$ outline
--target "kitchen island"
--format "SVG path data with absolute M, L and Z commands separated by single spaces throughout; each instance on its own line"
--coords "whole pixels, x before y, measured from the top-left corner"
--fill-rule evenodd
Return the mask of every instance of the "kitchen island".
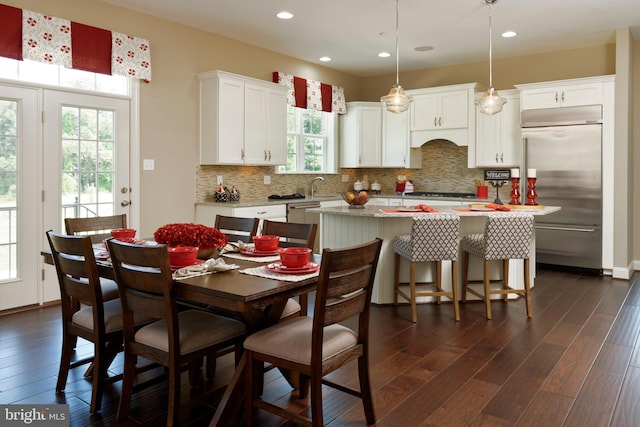
M 337 248 L 364 243 L 378 237 L 384 239 L 377 271 L 372 298 L 374 304 L 393 304 L 393 277 L 394 257 L 393 238 L 397 235 L 410 233 L 411 222 L 414 215 L 459 215 L 461 220 L 459 237 L 474 233 L 482 233 L 484 229 L 485 217 L 489 215 L 510 215 L 510 212 L 471 211 L 465 207 L 439 206 L 434 204 L 433 207 L 438 213 L 386 212 L 394 210 L 367 205 L 362 209 L 355 209 L 344 206 L 312 209 L 321 216 L 321 246 L 328 248 Z M 523 260 L 510 260 L 509 284 L 516 289 L 522 289 L 524 285 L 522 278 Z M 431 280 L 435 271 L 431 263 L 419 263 L 416 269 L 417 281 Z M 475 257 L 471 257 L 469 277 L 473 279 L 482 278 L 482 263 Z M 545 208 L 516 211 L 536 216 L 547 215 L 558 211 L 562 208 L 546 206 Z M 534 287 L 535 269 L 535 231 L 530 244 L 531 271 L 530 284 Z M 443 284 L 445 289 L 451 289 L 451 269 L 443 266 Z M 408 266 L 404 258 L 400 267 L 400 282 L 408 282 Z M 492 278 L 498 278 L 500 273 L 500 263 L 493 263 L 491 272 Z M 428 302 L 430 298 L 418 298 L 418 302 Z

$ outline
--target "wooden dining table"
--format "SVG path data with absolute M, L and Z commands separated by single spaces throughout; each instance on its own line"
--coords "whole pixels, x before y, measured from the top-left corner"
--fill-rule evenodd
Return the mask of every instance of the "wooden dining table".
M 240 268 L 221 272 L 174 280 L 174 290 L 178 300 L 189 303 L 209 305 L 235 315 L 244 321 L 249 333 L 268 327 L 278 322 L 288 299 L 300 295 L 314 291 L 317 284 L 317 276 L 299 281 L 280 280 L 241 273 L 243 269 L 265 265 L 264 263 L 228 258 L 224 260 L 229 264 L 237 264 Z M 244 370 L 246 362 L 243 354 L 231 380 L 224 393 L 212 420 L 210 426 L 234 426 L 243 408 L 243 392 Z M 114 275 L 110 263 L 98 261 L 98 270 L 101 277 L 113 279 Z M 41 253 L 46 263 L 54 264 L 50 251 L 44 249 Z M 313 261 L 320 264 L 320 255 L 313 255 Z

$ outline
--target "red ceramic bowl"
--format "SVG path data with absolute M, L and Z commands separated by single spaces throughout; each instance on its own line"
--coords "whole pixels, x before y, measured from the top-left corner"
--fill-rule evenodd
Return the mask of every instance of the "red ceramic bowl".
M 115 229 L 111 230 L 111 236 L 116 239 L 125 241 L 127 239 L 131 239 L 135 237 L 136 233 L 136 229 L 125 228 L 121 228 L 119 229 Z
M 255 245 L 255 249 L 258 251 L 274 251 L 278 249 L 278 246 L 280 237 L 275 235 L 263 235 L 261 236 L 254 236 L 253 241 Z
M 169 247 L 168 252 L 171 266 L 178 267 L 182 267 L 192 265 L 196 262 L 197 257 L 199 249 L 198 247 L 186 246 L 180 246 L 176 247 Z
M 308 262 L 311 254 L 311 249 L 302 247 L 290 247 L 286 248 L 280 248 L 278 251 L 280 255 L 281 264 L 287 267 L 296 268 L 305 266 Z

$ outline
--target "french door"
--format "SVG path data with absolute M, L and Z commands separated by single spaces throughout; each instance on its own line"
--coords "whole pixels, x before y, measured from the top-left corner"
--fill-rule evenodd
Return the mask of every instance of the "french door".
M 39 124 L 38 119 L 38 91 L 34 89 L 0 85 L 0 310 L 32 304 L 38 301 L 38 282 L 37 267 L 39 260 L 37 231 L 39 204 L 38 192 L 41 173 L 39 169 L 40 159 L 38 147 Z
M 122 98 L 49 90 L 43 90 L 44 123 L 43 128 L 43 213 L 42 246 L 48 247 L 44 232 L 50 229 L 64 233 L 64 217 L 88 217 L 125 214 L 130 218 L 130 161 L 130 100 Z M 52 266 L 43 265 L 42 302 L 51 301 L 60 298 L 55 271 Z

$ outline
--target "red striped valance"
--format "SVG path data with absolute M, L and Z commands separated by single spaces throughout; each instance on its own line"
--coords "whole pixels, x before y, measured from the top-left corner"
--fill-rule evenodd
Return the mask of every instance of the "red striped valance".
M 23 9 L 0 4 L 0 56 L 21 60 L 26 59 L 65 66 L 65 67 L 105 74 L 120 75 L 148 80 L 151 80 L 150 48 L 147 40 L 89 26 Z
M 300 108 L 311 108 L 322 111 L 329 112 L 336 112 L 340 114 L 346 113 L 346 109 L 344 93 L 344 89 L 340 87 L 279 72 L 273 72 L 273 82 L 285 85 L 289 88 L 287 100 L 288 104 Z

